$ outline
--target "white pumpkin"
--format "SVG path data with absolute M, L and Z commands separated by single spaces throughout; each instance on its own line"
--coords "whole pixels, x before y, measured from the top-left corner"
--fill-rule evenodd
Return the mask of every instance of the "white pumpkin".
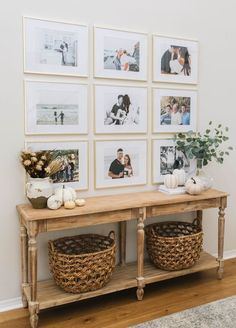
M 61 199 L 57 198 L 59 197 L 55 195 L 53 195 L 49 197 L 47 201 L 47 207 L 50 209 L 54 210 L 58 209 L 62 206 L 62 202 Z
M 173 175 L 176 175 L 178 178 L 178 184 L 179 186 L 183 186 L 185 184 L 186 180 L 186 174 L 184 169 L 176 169 L 173 171 Z
M 196 195 L 201 194 L 204 190 L 204 186 L 201 181 L 198 177 L 192 177 L 186 181 L 185 185 L 186 189 L 186 192 L 192 195 Z
M 77 197 L 76 192 L 73 188 L 69 187 L 62 186 L 64 187 L 55 189 L 55 195 L 61 200 L 63 204 L 68 201 L 75 201 L 75 200 Z
M 166 188 L 173 189 L 178 187 L 178 177 L 176 175 L 168 174 L 166 176 L 165 174 L 164 180 L 164 184 Z
M 76 199 L 75 202 L 76 205 L 79 206 L 84 206 L 86 202 L 85 199 Z
M 76 205 L 74 201 L 66 201 L 64 204 L 64 208 L 67 209 L 73 209 L 77 206 Z
M 70 192 L 73 199 L 75 201 L 76 198 L 77 200 L 77 195 L 75 189 L 74 189 L 71 187 L 67 187 L 66 189 Z

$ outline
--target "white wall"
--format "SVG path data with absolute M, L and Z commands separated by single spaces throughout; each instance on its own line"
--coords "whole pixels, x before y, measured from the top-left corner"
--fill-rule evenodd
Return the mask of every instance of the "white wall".
M 234 0 L 222 1 L 189 0 L 169 1 L 152 0 L 140 1 L 128 0 L 111 1 L 71 0 L 64 1 L 48 0 L 35 1 L 27 0 L 16 1 L 8 0 L 1 5 L 0 22 L 1 43 L 0 62 L 1 93 L 0 100 L 0 140 L 1 158 L 0 162 L 1 186 L 0 247 L 0 301 L 19 297 L 20 291 L 19 229 L 15 205 L 24 202 L 24 173 L 18 162 L 18 154 L 24 144 L 23 72 L 22 17 L 24 15 L 89 24 L 91 37 L 93 24 L 127 29 L 148 32 L 151 47 L 151 33 L 198 39 L 200 43 L 199 102 L 199 130 L 205 128 L 209 119 L 228 125 L 230 129 L 231 144 L 235 146 L 236 130 L 234 126 L 235 120 L 235 109 L 234 93 L 236 82 L 236 63 L 235 59 L 236 45 L 233 33 L 236 27 L 235 18 L 236 4 Z M 236 250 L 234 203 L 236 192 L 234 188 L 235 178 L 236 155 L 235 151 L 221 168 L 214 164 L 208 167 L 215 181 L 215 187 L 228 191 L 231 195 L 228 203 L 225 250 Z M 205 246 L 212 253 L 216 252 L 217 247 L 216 226 L 216 210 L 208 210 L 205 215 Z M 48 273 L 47 264 L 47 247 L 46 242 L 48 238 L 53 238 L 59 234 L 42 235 L 39 239 L 40 250 L 39 273 L 40 278 L 46 277 Z M 128 232 L 128 260 L 134 259 L 136 251 L 130 246 L 135 239 L 135 224 L 130 224 Z M 93 153 L 91 147 L 90 166 L 90 194 L 93 194 Z M 96 229 L 102 233 L 107 233 L 111 227 L 101 226 Z M 151 173 L 149 168 L 149 182 L 148 186 L 133 191 L 151 189 Z M 53 80 L 56 78 L 35 76 L 37 78 Z M 133 189 L 119 189 L 119 192 L 129 192 Z M 117 192 L 116 190 L 104 190 L 106 194 Z M 59 80 L 79 80 L 74 78 L 63 78 Z M 92 133 L 90 132 L 90 145 L 92 148 Z M 149 164 L 152 154 L 149 150 Z M 89 59 L 92 64 L 92 52 Z M 85 196 L 89 193 L 84 193 L 80 196 Z M 92 76 L 88 81 L 92 83 Z M 90 102 L 92 105 L 92 92 Z

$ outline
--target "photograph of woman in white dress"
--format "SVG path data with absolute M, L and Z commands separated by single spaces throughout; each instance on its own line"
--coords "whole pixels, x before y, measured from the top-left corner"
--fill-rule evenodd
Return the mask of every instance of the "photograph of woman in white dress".
M 191 56 L 187 47 L 184 47 L 175 45 L 171 45 L 163 54 L 161 58 L 161 73 L 164 74 L 170 74 L 181 75 L 190 76 L 191 74 Z
M 117 38 L 113 38 L 105 37 L 104 56 L 104 69 L 115 70 L 126 71 L 139 72 L 140 68 L 139 69 L 140 61 L 140 42 L 133 40 L 121 39 Z

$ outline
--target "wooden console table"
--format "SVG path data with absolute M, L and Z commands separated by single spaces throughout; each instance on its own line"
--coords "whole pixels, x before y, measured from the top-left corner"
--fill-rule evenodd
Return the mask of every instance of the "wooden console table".
M 224 212 L 227 205 L 227 193 L 214 190 L 209 190 L 198 196 L 184 195 L 171 196 L 158 192 L 147 192 L 87 198 L 85 206 L 70 210 L 60 209 L 55 211 L 47 209 L 37 210 L 28 205 L 18 205 L 17 209 L 19 214 L 20 224 L 21 248 L 22 278 L 22 299 L 24 307 L 28 306 L 30 314 L 30 320 L 32 328 L 36 328 L 38 323 L 38 314 L 40 310 L 121 290 L 137 286 L 137 299 L 142 301 L 145 284 L 156 282 L 195 272 L 213 268 L 217 268 L 218 278 L 222 278 L 223 270 L 224 223 L 225 224 Z M 36 238 L 39 233 L 84 227 L 114 222 L 119 222 L 120 228 L 120 264 L 116 268 L 111 280 L 105 287 L 96 291 L 80 294 L 71 294 L 65 292 L 55 285 L 54 280 L 37 281 L 37 243 Z M 144 262 L 144 224 L 146 219 L 159 216 L 196 211 L 198 219 L 202 220 L 202 210 L 209 208 L 219 208 L 218 223 L 218 255 L 217 259 L 203 251 L 198 263 L 190 269 L 168 272 L 156 268 L 149 262 Z M 137 218 L 137 262 L 126 264 L 126 222 Z

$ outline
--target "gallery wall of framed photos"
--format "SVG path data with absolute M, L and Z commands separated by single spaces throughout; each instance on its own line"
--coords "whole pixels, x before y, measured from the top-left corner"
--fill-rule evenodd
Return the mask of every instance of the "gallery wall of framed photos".
M 155 189 L 157 184 L 163 182 L 163 177 L 172 165 L 177 156 L 182 159 L 184 168 L 189 171 L 194 165 L 174 148 L 173 135 L 179 132 L 196 131 L 198 106 L 197 101 L 198 65 L 198 41 L 175 36 L 165 36 L 137 31 L 131 31 L 114 27 L 88 26 L 75 22 L 55 21 L 51 19 L 23 17 L 24 54 L 25 142 L 27 148 L 34 150 L 58 150 L 65 159 L 65 166 L 55 179 L 54 184 L 68 184 L 79 190 L 92 194 L 103 190 L 103 193 L 115 193 L 117 188 L 124 188 Z

